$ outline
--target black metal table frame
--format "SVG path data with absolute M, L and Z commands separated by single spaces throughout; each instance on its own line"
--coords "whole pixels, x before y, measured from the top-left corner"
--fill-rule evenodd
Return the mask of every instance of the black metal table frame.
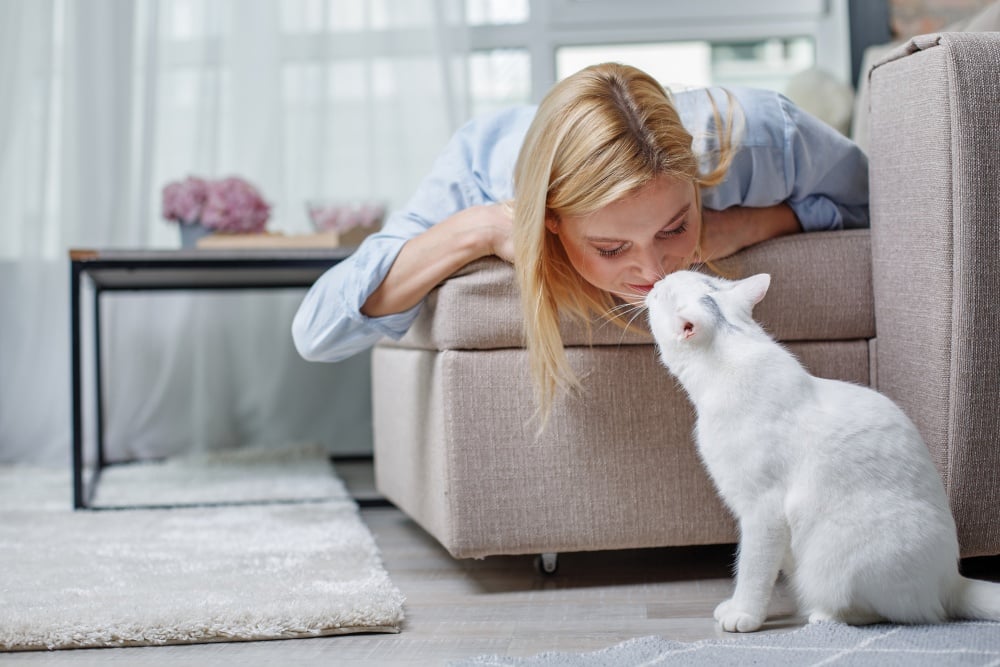
M 70 250 L 70 304 L 71 334 L 73 509 L 95 509 L 92 503 L 102 470 L 110 465 L 105 455 L 101 320 L 101 295 L 106 292 L 195 290 L 199 291 L 298 288 L 308 287 L 326 270 L 349 256 L 353 248 L 330 248 L 326 249 L 208 250 L 164 251 L 144 250 Z M 85 478 L 83 395 L 84 376 L 82 346 L 82 293 L 86 277 L 94 289 L 92 301 L 96 446 L 94 470 L 89 482 Z

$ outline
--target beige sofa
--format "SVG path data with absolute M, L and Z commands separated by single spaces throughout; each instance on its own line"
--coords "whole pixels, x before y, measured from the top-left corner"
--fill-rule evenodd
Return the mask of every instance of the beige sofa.
M 760 321 L 816 374 L 876 386 L 899 402 L 918 424 L 944 478 L 959 527 L 963 556 L 1000 553 L 1000 265 L 1000 33 L 949 34 L 920 38 L 875 67 L 871 75 L 871 149 L 872 229 L 788 236 L 749 249 L 721 264 L 730 276 L 766 271 L 773 275 L 772 290 L 756 311 Z M 380 491 L 458 557 L 735 542 L 735 527 L 700 465 L 691 438 L 693 412 L 685 396 L 658 361 L 649 335 L 597 322 L 590 328 L 567 323 L 563 331 L 570 362 L 583 380 L 583 394 L 559 399 L 547 429 L 538 436 L 512 268 L 498 260 L 483 260 L 463 269 L 433 292 L 412 330 L 401 341 L 380 343 L 372 353 L 376 482 Z

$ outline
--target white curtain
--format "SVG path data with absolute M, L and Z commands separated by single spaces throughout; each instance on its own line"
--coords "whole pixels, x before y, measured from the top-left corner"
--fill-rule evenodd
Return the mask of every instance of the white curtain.
M 290 233 L 310 232 L 304 204 L 309 198 L 376 199 L 398 206 L 409 196 L 453 130 L 467 117 L 461 0 L 0 0 L 0 335 L 0 460 L 68 464 L 70 421 L 68 248 L 78 247 L 178 247 L 178 230 L 159 217 L 162 185 L 192 174 L 210 178 L 238 175 L 254 183 L 274 206 L 268 229 Z M 162 456 L 193 449 L 317 440 L 335 452 L 365 452 L 371 444 L 367 355 L 332 365 L 309 364 L 298 359 L 290 341 L 289 324 L 302 292 L 283 292 L 107 295 L 104 313 L 107 443 L 111 459 Z

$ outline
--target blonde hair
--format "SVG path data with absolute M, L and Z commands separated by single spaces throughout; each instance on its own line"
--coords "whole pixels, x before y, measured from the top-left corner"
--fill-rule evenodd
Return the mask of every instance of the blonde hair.
M 608 317 L 615 305 L 613 296 L 589 284 L 574 270 L 557 236 L 547 230 L 546 220 L 590 214 L 640 189 L 656 177 L 665 175 L 695 183 L 696 205 L 700 206 L 699 188 L 720 184 L 733 159 L 733 102 L 730 98 L 725 124 L 711 97 L 720 150 L 713 170 L 701 175 L 698 158 L 692 150 L 692 136 L 683 126 L 670 96 L 656 80 L 637 68 L 611 63 L 588 67 L 555 85 L 542 101 L 525 139 L 514 170 L 514 238 L 515 266 L 520 289 L 528 353 L 543 425 L 549 414 L 557 389 L 577 389 L 580 382 L 568 365 L 559 329 L 560 314 L 564 311 L 589 323 L 595 315 Z

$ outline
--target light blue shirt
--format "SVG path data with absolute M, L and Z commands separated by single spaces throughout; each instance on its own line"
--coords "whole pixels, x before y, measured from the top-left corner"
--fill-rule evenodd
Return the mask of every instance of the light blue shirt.
M 409 329 L 422 304 L 402 313 L 368 319 L 359 309 L 384 279 L 404 243 L 454 213 L 475 205 L 503 202 L 512 198 L 512 174 L 518 153 L 536 107 L 513 107 L 470 121 L 455 134 L 407 204 L 388 218 L 382 230 L 366 239 L 354 254 L 322 275 L 305 296 L 292 323 L 292 333 L 297 350 L 308 361 L 338 361 L 366 349 L 385 336 L 398 339 Z M 720 210 L 733 206 L 765 207 L 787 201 L 806 232 L 868 226 L 868 177 L 866 156 L 856 145 L 779 94 L 763 90 L 728 88 L 739 104 L 737 152 L 723 184 L 702 191 L 703 207 Z M 710 156 L 716 144 L 713 110 L 704 89 L 677 93 L 673 97 L 685 128 L 693 134 L 696 154 L 704 155 L 703 170 L 710 168 Z M 724 119 L 726 112 L 726 94 L 720 89 L 710 89 Z

